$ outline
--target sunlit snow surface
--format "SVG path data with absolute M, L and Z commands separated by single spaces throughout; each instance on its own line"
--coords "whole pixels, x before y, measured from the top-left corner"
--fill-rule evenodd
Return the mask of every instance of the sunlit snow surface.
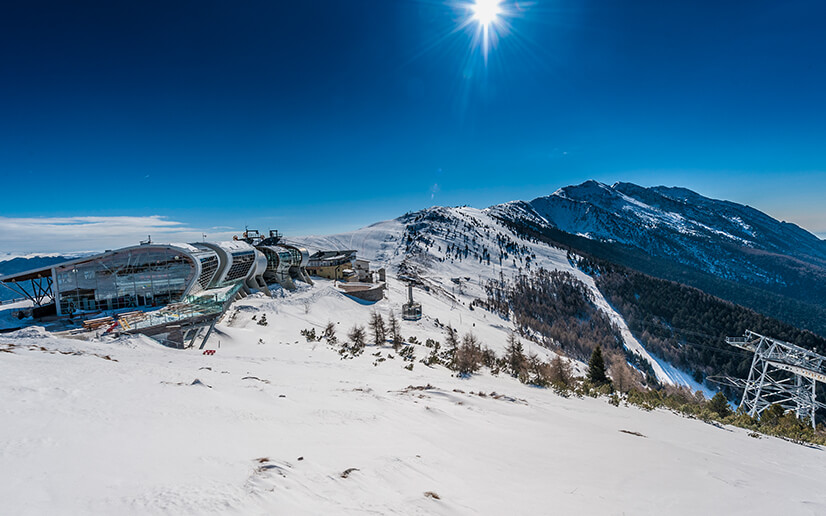
M 754 439 L 741 429 L 717 427 L 666 412 L 611 406 L 603 399 L 566 399 L 507 377 L 456 378 L 443 367 L 429 368 L 417 362 L 410 372 L 390 348 L 369 347 L 362 356 L 347 361 L 322 342 L 307 343 L 298 330 L 336 321 L 340 337 L 352 323 L 365 324 L 370 312 L 321 282 L 317 287 L 272 300 L 257 295 L 235 304 L 230 322 L 220 325 L 210 345 L 216 355 L 167 349 L 142 336 L 94 343 L 57 338 L 33 328 L 0 337 L 0 497 L 4 514 L 555 514 L 822 514 L 826 508 L 824 451 L 770 438 Z M 403 325 L 404 334 L 423 338 L 439 334 L 425 321 Z M 388 300 L 373 306 L 384 313 L 405 293 L 396 287 Z M 423 298 L 426 311 L 448 308 Z M 424 356 L 428 348 L 416 346 L 417 357 Z M 256 323 L 266 313 L 268 326 Z M 493 341 L 493 329 L 482 337 Z

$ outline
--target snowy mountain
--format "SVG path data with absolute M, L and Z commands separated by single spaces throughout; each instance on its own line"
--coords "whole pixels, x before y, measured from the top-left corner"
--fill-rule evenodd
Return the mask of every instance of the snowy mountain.
M 629 183 L 617 183 L 611 186 L 594 181 L 588 181 L 579 185 L 562 188 L 550 195 L 527 202 L 514 202 L 491 208 L 491 212 L 510 225 L 526 225 L 537 231 L 556 233 L 550 236 L 569 246 L 659 277 L 690 284 L 724 298 L 824 334 L 825 326 L 814 323 L 823 319 L 826 296 L 826 242 L 793 224 L 776 220 L 753 208 L 726 201 L 710 199 L 683 188 L 659 187 L 645 188 Z
M 616 183 L 612 187 L 592 180 L 579 185 L 562 188 L 549 196 L 537 198 L 521 206 L 551 226 L 569 233 L 593 239 L 619 243 L 638 248 L 651 255 L 663 257 L 727 278 L 747 280 L 758 283 L 783 283 L 784 278 L 751 256 L 769 254 L 795 259 L 821 267 L 826 266 L 826 243 L 796 225 L 778 221 L 755 209 L 727 201 L 709 199 L 687 189 L 663 187 L 644 188 L 630 183 Z

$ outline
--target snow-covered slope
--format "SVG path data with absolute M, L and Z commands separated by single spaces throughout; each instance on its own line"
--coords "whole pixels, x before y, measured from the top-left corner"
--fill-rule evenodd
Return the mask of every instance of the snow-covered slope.
M 653 358 L 632 334 L 623 319 L 604 298 L 591 277 L 569 263 L 566 251 L 543 243 L 523 239 L 503 224 L 499 218 L 512 204 L 481 210 L 469 207 L 435 207 L 403 216 L 396 220 L 381 222 L 353 232 L 337 235 L 299 239 L 300 243 L 314 251 L 320 249 L 358 249 L 360 256 L 370 260 L 372 268 L 386 267 L 393 276 L 416 277 L 429 290 L 426 299 L 439 299 L 466 318 L 474 317 L 468 307 L 474 299 L 485 298 L 484 284 L 499 278 L 511 279 L 515 274 L 527 270 L 541 268 L 568 272 L 587 285 L 593 295 L 594 303 L 619 327 L 626 347 L 651 363 L 658 380 L 666 384 L 683 385 L 714 394 L 698 384 L 688 375 L 679 373 Z M 486 323 L 500 330 L 490 347 L 497 349 L 497 343 L 504 343 L 507 333 L 515 329 L 511 323 L 488 313 Z M 438 309 L 430 312 L 425 304 L 425 313 L 446 322 Z M 540 346 L 532 346 L 532 350 L 541 354 L 548 351 Z M 462 331 L 467 325 L 454 321 L 453 325 Z M 397 307 L 404 301 L 399 298 Z
M 741 429 L 717 427 L 666 412 L 612 406 L 603 399 L 562 398 L 551 390 L 528 387 L 509 377 L 492 377 L 485 373 L 462 379 L 441 367 L 430 368 L 416 362 L 412 371 L 389 347 L 368 347 L 364 355 L 343 361 L 327 344 L 300 339 L 298 330 L 338 321 L 340 337 L 351 324 L 366 322 L 371 308 L 387 312 L 403 293 L 392 289 L 390 299 L 365 308 L 323 282 L 271 300 L 258 294 L 236 303 L 211 340 L 215 355 L 163 348 L 149 339 L 139 337 L 89 342 L 63 339 L 32 329 L 0 337 L 0 501 L 6 514 L 531 514 L 819 514 L 826 511 L 826 496 L 820 488 L 826 472 L 821 450 L 771 438 L 754 439 Z M 444 298 L 425 296 L 425 312 L 453 318 Z M 424 339 L 435 331 L 428 321 L 402 325 L 403 334 Z M 476 329 L 486 320 L 477 312 Z M 428 348 L 416 345 L 417 358 Z M 265 314 L 269 325 L 257 324 Z

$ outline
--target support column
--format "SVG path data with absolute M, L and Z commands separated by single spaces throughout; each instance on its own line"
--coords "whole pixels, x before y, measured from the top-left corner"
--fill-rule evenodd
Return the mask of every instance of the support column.
M 199 349 L 204 349 L 205 346 L 207 341 L 213 330 L 216 323 L 217 323 L 217 319 L 211 323 L 207 332 L 202 341 Z
M 760 376 L 759 383 L 755 393 L 752 410 L 750 414 L 752 417 L 756 417 L 758 412 L 758 406 L 760 399 L 760 397 L 765 381 L 769 364 L 768 361 L 763 361 L 764 363 L 762 373 Z
M 190 341 L 190 343 L 188 347 L 193 347 L 199 333 L 199 328 L 197 328 L 192 330 L 192 337 Z
M 747 410 L 749 408 L 748 403 L 748 399 L 749 393 L 753 391 L 754 387 L 755 379 L 757 368 L 757 364 L 759 353 L 758 354 L 759 349 L 754 352 L 753 358 L 748 377 L 741 402 L 738 408 L 744 407 L 744 405 Z
M 60 289 L 58 281 L 57 282 L 56 268 L 52 266 L 51 271 L 53 283 L 52 287 L 53 295 L 56 306 L 56 311 L 57 315 L 62 315 L 62 312 L 60 302 Z
M 817 382 L 814 380 L 812 380 L 812 384 L 811 393 L 812 397 L 811 420 L 813 429 L 816 430 L 816 420 L 815 416 L 817 408 L 816 399 L 816 388 Z

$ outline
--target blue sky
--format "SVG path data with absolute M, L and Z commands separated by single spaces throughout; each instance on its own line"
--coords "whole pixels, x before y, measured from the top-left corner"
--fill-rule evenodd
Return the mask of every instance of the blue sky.
M 133 230 L 185 238 L 204 232 L 218 236 L 242 227 L 277 228 L 288 234 L 330 233 L 354 228 L 435 204 L 485 206 L 514 199 L 530 199 L 588 179 L 685 186 L 708 196 L 742 202 L 826 236 L 826 59 L 826 2 L 719 2 L 630 0 L 503 2 L 505 25 L 486 62 L 473 42 L 475 24 L 456 30 L 471 13 L 456 2 L 432 0 L 320 0 L 312 2 L 143 2 L 21 2 L 0 6 L 0 175 L 5 193 L 0 204 L 0 253 L 45 249 L 24 233 L 46 226 L 69 239 L 85 235 L 91 224 L 102 238 L 126 221 Z M 98 244 L 80 239 L 80 249 Z

